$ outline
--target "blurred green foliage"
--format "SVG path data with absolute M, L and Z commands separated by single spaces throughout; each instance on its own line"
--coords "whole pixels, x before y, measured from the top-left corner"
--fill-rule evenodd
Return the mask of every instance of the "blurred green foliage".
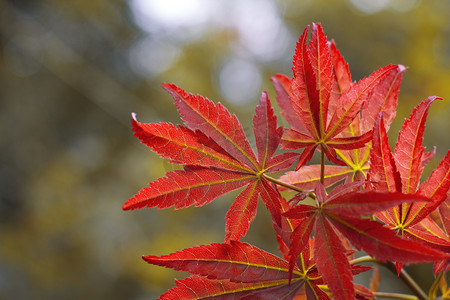
M 252 112 L 261 91 L 267 90 L 274 100 L 274 92 L 269 79 L 276 72 L 289 74 L 296 39 L 307 24 L 321 21 L 329 38 L 333 38 L 349 63 L 354 79 L 359 79 L 383 65 L 400 63 L 409 67 L 401 89 L 397 119 L 391 128 L 392 142 L 403 121 L 419 101 L 430 95 L 438 95 L 447 100 L 432 105 L 424 142 L 428 147 L 437 146 L 437 156 L 431 164 L 436 164 L 449 147 L 450 107 L 450 2 L 445 0 L 410 0 L 380 1 L 384 6 L 374 8 L 372 1 L 299 1 L 291 0 L 269 1 L 168 1 L 171 7 L 158 6 L 165 0 L 115 1 L 1 0 L 0 8 L 0 299 L 152 299 L 173 285 L 173 278 L 186 275 L 147 265 L 139 257 L 144 254 L 162 254 L 204 243 L 219 242 L 223 239 L 225 209 L 232 202 L 228 196 L 205 207 L 163 211 L 151 210 L 123 212 L 120 206 L 143 186 L 175 168 L 149 151 L 134 138 L 129 127 L 130 112 L 136 112 L 140 121 L 155 122 L 164 121 L 179 122 L 171 97 L 158 86 L 164 82 L 174 82 L 189 91 L 202 94 L 215 101 L 221 101 L 236 113 L 249 133 Z M 265 213 L 261 211 L 245 240 L 269 250 L 277 251 Z

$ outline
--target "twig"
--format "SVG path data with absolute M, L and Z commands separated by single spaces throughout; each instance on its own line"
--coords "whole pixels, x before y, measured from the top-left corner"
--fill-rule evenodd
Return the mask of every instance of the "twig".
M 428 298 L 424 291 L 422 289 L 415 281 L 407 272 L 403 267 L 400 273 L 401 274 L 397 274 L 397 270 L 394 264 L 390 262 L 385 263 L 378 260 L 372 257 L 368 256 L 363 256 L 353 260 L 349 262 L 352 264 L 358 264 L 368 262 L 372 262 L 385 267 L 402 280 L 410 289 L 416 296 L 411 296 L 412 298 L 394 298 L 397 299 L 412 299 L 427 300 Z
M 374 295 L 378 298 L 398 299 L 411 300 L 417 300 L 420 299 L 416 296 L 409 295 L 396 293 L 389 293 L 377 292 L 373 292 Z
M 315 193 L 311 191 L 306 191 L 302 189 L 288 183 L 283 182 L 276 179 L 263 173 L 261 176 L 262 176 L 268 180 L 276 184 L 292 190 L 300 193 L 304 193 L 308 195 L 307 196 L 313 199 L 317 198 L 316 197 Z

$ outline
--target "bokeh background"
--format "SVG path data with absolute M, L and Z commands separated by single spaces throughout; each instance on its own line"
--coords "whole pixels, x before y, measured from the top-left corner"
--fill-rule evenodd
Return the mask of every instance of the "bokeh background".
M 269 79 L 275 73 L 291 74 L 291 61 L 297 38 L 308 23 L 321 22 L 329 38 L 334 38 L 349 64 L 354 79 L 360 79 L 381 66 L 400 63 L 409 67 L 402 85 L 397 118 L 390 131 L 391 141 L 395 139 L 403 121 L 419 101 L 430 95 L 439 95 L 448 100 L 432 104 L 426 130 L 425 143 L 428 147 L 437 146 L 437 155 L 430 165 L 435 166 L 449 148 L 450 103 L 450 1 L 426 0 L 301 0 L 216 0 L 83 0 L 71 1 L 49 0 L 0 0 L 0 299 L 155 299 L 174 284 L 173 277 L 182 278 L 185 274 L 147 265 L 139 256 L 146 254 L 164 254 L 200 244 L 223 241 L 225 211 L 233 201 L 232 196 L 226 196 L 205 207 L 179 211 L 154 209 L 128 212 L 121 211 L 122 204 L 142 187 L 176 167 L 159 158 L 134 138 L 130 129 L 130 113 L 136 112 L 140 121 L 149 122 L 180 122 L 170 96 L 159 85 L 165 82 L 173 82 L 194 93 L 200 93 L 215 101 L 220 101 L 237 114 L 249 134 L 252 112 L 261 92 L 266 89 L 274 100 L 274 91 Z M 263 205 L 245 240 L 270 251 L 278 253 Z M 399 283 L 386 272 L 383 290 L 402 290 Z M 429 266 L 417 273 L 425 287 L 431 284 L 432 276 Z

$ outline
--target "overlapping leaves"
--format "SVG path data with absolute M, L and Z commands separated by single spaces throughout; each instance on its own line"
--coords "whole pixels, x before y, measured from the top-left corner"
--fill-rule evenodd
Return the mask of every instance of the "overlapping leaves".
M 289 279 L 289 269 L 287 261 L 251 245 L 231 240 L 231 244 L 217 244 L 205 245 L 187 249 L 161 257 L 153 256 L 143 256 L 144 260 L 152 264 L 189 272 L 196 275 L 178 282 L 177 286 L 161 297 L 161 299 L 202 299 L 206 298 L 223 299 L 229 299 L 233 297 L 240 299 L 252 299 L 266 293 L 275 296 L 279 299 L 293 299 L 305 283 L 302 272 L 298 269 L 294 269 L 291 283 Z M 179 297 L 187 294 L 193 295 L 190 297 Z M 186 281 L 191 282 L 185 286 Z M 197 282 L 192 285 L 192 281 Z
M 228 244 L 216 244 L 198 246 L 163 256 L 143 256 L 144 260 L 151 264 L 188 272 L 194 275 L 186 279 L 177 281 L 177 285 L 159 299 L 236 299 L 293 299 L 299 294 L 304 294 L 310 299 L 331 299 L 320 287 L 323 283 L 323 279 L 318 272 L 314 258 L 310 254 L 309 247 L 303 252 L 301 264 L 290 270 L 289 263 L 285 260 L 249 244 L 236 241 L 232 241 Z M 351 273 L 355 275 L 371 269 L 363 266 L 352 266 Z M 372 295 L 369 291 L 359 285 L 354 294 Z M 315 245 L 312 239 L 310 244 Z
M 281 112 L 291 128 L 284 130 L 280 127 L 266 92 L 261 95 L 253 120 L 256 149 L 255 154 L 238 119 L 223 106 L 199 95 L 189 94 L 173 84 L 162 85 L 173 97 L 185 125 L 140 123 L 133 114 L 132 127 L 136 137 L 155 152 L 174 163 L 183 165 L 183 169 L 169 172 L 164 177 L 152 182 L 124 204 L 126 210 L 148 207 L 181 209 L 190 206 L 202 206 L 235 189 L 244 188 L 226 213 L 225 241 L 186 249 L 165 256 L 144 256 L 148 263 L 189 272 L 192 276 L 175 282 L 177 286 L 162 295 L 162 299 L 293 299 L 299 296 L 308 299 L 373 299 L 374 295 L 366 288 L 353 283 L 353 276 L 368 269 L 351 263 L 355 247 L 382 261 L 394 261 L 398 265 L 433 261 L 435 273 L 448 271 L 450 267 L 449 213 L 450 151 L 426 181 L 419 183 L 423 168 L 431 159 L 436 151 L 425 152 L 422 143 L 425 122 L 429 106 L 438 97 L 430 97 L 417 106 L 402 128 L 393 154 L 388 144 L 387 130 L 395 115 L 400 84 L 405 67 L 392 64 L 380 69 L 358 82 L 352 81 L 348 66 L 333 41 L 328 42 L 320 24 L 312 24 L 311 39 L 307 44 L 308 26 L 301 36 L 294 55 L 293 78 L 278 74 L 273 79 Z M 282 258 L 238 240 L 247 232 L 256 214 L 259 197 L 270 212 Z M 296 171 L 286 173 L 277 180 L 266 174 L 289 168 L 298 159 Z M 279 186 L 298 192 L 289 202 L 278 191 Z M 305 165 L 313 156 L 316 149 L 322 153 L 321 165 Z M 436 210 L 440 216 L 443 228 L 429 215 Z M 286 150 L 304 149 L 301 154 L 293 151 L 276 154 L 279 145 Z M 325 165 L 325 155 L 335 165 Z M 345 178 L 345 184 L 329 188 Z M 306 198 L 315 205 L 301 202 Z
M 419 184 L 427 155 L 422 144 L 426 118 L 431 103 L 439 98 L 431 96 L 420 103 L 406 120 L 399 134 L 394 153 L 391 152 L 383 118 L 379 119 L 375 126 L 372 151 L 370 157 L 370 169 L 368 174 L 371 183 L 368 187 L 381 191 L 396 191 L 408 194 L 416 194 L 425 196 L 433 200 L 426 203 L 403 203 L 388 210 L 377 213 L 377 217 L 399 233 L 446 252 L 450 252 L 450 240 L 447 234 L 428 216 L 437 208 L 442 206 L 441 211 L 445 209 L 445 202 L 450 185 L 450 150 L 425 182 Z M 448 217 L 444 212 L 443 219 Z M 441 267 L 434 270 L 439 272 Z
M 310 236 L 313 232 L 316 241 L 313 254 L 317 258 L 317 267 L 325 282 L 329 287 L 336 299 L 352 299 L 354 293 L 353 280 L 346 252 L 349 251 L 342 242 L 341 235 L 349 240 L 358 250 L 362 250 L 382 261 L 401 261 L 408 264 L 439 260 L 445 258 L 445 254 L 409 240 L 401 238 L 378 222 L 361 218 L 361 216 L 371 215 L 378 211 L 406 202 L 427 201 L 426 197 L 415 195 L 408 195 L 397 192 L 355 191 L 362 183 L 357 182 L 335 187 L 331 193 L 327 195 L 324 186 L 319 183 L 316 189 L 316 206 L 304 205 L 298 205 L 283 215 L 292 218 L 296 218 L 302 220 L 292 235 L 292 243 L 290 247 L 290 268 L 293 268 L 299 255 L 307 245 Z
M 305 165 L 312 157 L 317 148 L 325 153 L 330 161 L 340 165 L 346 165 L 343 161 L 339 159 L 336 153 L 336 149 L 353 149 L 363 147 L 371 138 L 371 132 L 365 132 L 360 135 L 348 136 L 339 136 L 354 120 L 356 116 L 360 113 L 369 92 L 394 70 L 399 67 L 395 65 L 390 65 L 382 68 L 357 83 L 352 83 L 348 70 L 341 66 L 341 58 L 336 51 L 330 51 L 327 40 L 320 24 L 313 24 L 310 41 L 307 47 L 306 40 L 309 28 L 306 28 L 297 44 L 293 67 L 294 77 L 290 82 L 290 86 L 286 87 L 286 78 L 280 82 L 289 96 L 290 102 L 283 100 L 281 106 L 288 116 L 287 121 L 291 121 L 292 128 L 286 130 L 281 143 L 282 147 L 289 150 L 304 148 L 296 169 Z M 293 112 L 286 112 L 291 107 L 293 108 Z
M 362 118 L 358 113 L 348 128 L 341 133 L 340 136 L 351 137 L 372 131 L 377 117 L 381 112 L 385 120 L 385 124 L 387 129 L 395 116 L 399 90 L 403 74 L 406 68 L 400 65 L 396 69 L 392 70 L 390 74 L 380 81 L 368 94 L 361 111 Z M 348 178 L 354 180 L 365 180 L 369 169 L 369 156 L 371 144 L 369 141 L 364 147 L 350 150 L 336 149 L 338 159 L 344 162 L 346 166 L 336 165 L 326 165 L 324 169 L 324 186 L 330 186 L 344 179 Z M 351 85 L 356 83 L 352 81 L 348 68 L 348 66 L 333 42 L 329 43 L 332 56 L 334 74 L 336 79 L 330 97 L 330 105 L 337 106 L 337 101 L 342 94 L 348 91 Z M 305 166 L 296 171 L 291 171 L 280 177 L 281 181 L 294 185 L 300 188 L 309 190 L 314 189 L 316 185 L 320 180 L 321 165 L 314 164 Z M 279 74 L 272 78 L 277 92 L 277 100 L 280 105 L 290 105 L 286 88 L 289 88 L 290 80 L 285 76 Z

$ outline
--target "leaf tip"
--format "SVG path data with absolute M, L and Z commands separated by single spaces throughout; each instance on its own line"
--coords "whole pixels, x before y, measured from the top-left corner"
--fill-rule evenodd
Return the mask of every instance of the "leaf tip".
M 122 205 L 122 210 L 126 211 L 131 209 L 128 201 Z
M 162 89 L 163 88 L 168 92 L 174 97 L 176 97 L 176 95 L 184 97 L 186 93 L 183 89 L 172 83 L 165 83 L 161 84 Z
M 429 98 L 433 101 L 436 100 L 444 100 L 442 97 L 438 96 L 429 96 L 431 97 L 427 97 Z
M 172 83 L 162 83 L 161 86 L 162 87 L 167 90 L 169 89 L 173 89 L 176 88 L 176 85 Z
M 399 73 L 401 73 L 407 70 L 409 68 L 403 65 L 399 64 L 398 63 L 398 68 L 397 66 Z
M 151 259 L 152 261 L 153 256 L 149 256 L 143 255 L 140 257 L 145 261 L 150 264 L 152 264 Z
M 135 129 L 138 125 L 139 123 L 136 118 L 136 113 L 132 112 L 131 115 L 131 125 L 133 130 L 135 130 Z

